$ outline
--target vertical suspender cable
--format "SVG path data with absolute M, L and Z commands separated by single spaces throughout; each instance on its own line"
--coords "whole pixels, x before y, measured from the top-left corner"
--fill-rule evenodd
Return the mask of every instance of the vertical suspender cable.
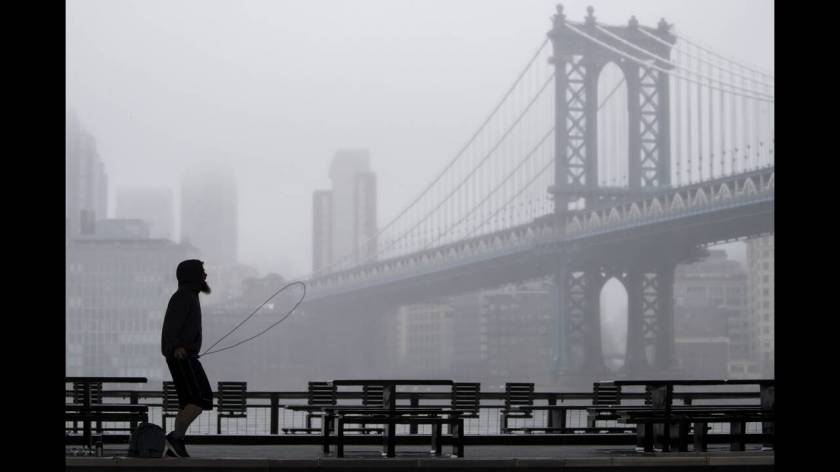
M 713 72 L 711 65 L 708 66 L 709 78 L 708 100 L 709 110 L 708 132 L 709 142 L 709 153 L 708 174 L 709 178 L 714 178 L 714 173 L 713 171 L 714 167 L 715 148 L 714 143 L 714 106 L 713 99 L 714 91 L 712 87 L 712 79 L 711 75 Z
M 673 121 L 672 131 L 673 137 L 672 141 L 673 145 L 672 158 L 675 164 L 673 178 L 676 187 L 680 185 L 681 164 L 682 158 L 681 136 L 682 132 L 681 119 L 682 110 L 680 105 L 682 98 L 680 85 L 682 81 L 676 77 L 674 81 L 673 94 L 675 99 L 671 100 L 674 108 L 672 115 Z M 675 61 L 680 64 L 682 60 L 680 51 L 675 48 Z
M 693 126 L 692 125 L 692 89 L 693 83 L 686 81 L 685 87 L 686 89 L 686 139 L 687 143 L 686 150 L 687 163 L 686 167 L 687 173 L 687 183 L 692 184 L 692 172 L 693 162 L 692 155 L 694 151 L 692 143 Z M 691 59 L 687 57 L 686 62 L 689 67 L 691 64 Z
M 737 125 L 738 121 L 737 114 L 737 96 L 733 94 L 729 94 L 728 97 L 730 112 L 730 123 L 729 123 L 731 132 L 730 141 L 730 173 L 734 175 L 737 171 L 737 164 L 738 144 Z M 730 79 L 735 81 L 734 72 L 730 68 Z
M 754 115 L 755 141 L 756 148 L 755 151 L 755 168 L 759 167 L 761 163 L 761 157 L 763 137 L 761 131 L 761 102 L 757 100 L 754 100 Z M 756 79 L 753 85 L 757 88 L 759 87 L 757 77 L 757 73 L 753 72 Z
M 722 176 L 726 175 L 725 169 L 726 149 L 726 123 L 725 102 L 725 94 L 722 89 L 719 93 L 720 128 L 719 132 L 720 146 L 720 160 L 719 175 Z M 718 75 L 720 80 L 723 81 L 724 77 L 724 73 L 723 69 L 718 69 Z
M 704 139 L 703 130 L 703 115 L 702 110 L 703 106 L 702 93 L 702 81 L 697 81 L 697 104 L 696 108 L 697 112 L 697 128 L 698 150 L 698 181 L 703 181 L 703 176 L 702 172 L 703 170 L 704 155 L 703 144 Z M 700 68 L 700 63 L 696 62 L 695 67 Z
M 742 133 L 743 144 L 742 149 L 742 171 L 747 171 L 749 168 L 748 158 L 749 154 L 749 126 L 748 105 L 746 96 L 742 96 L 741 105 L 742 111 L 742 115 L 740 118 L 740 122 Z M 747 83 L 746 79 L 742 77 L 741 81 L 743 86 L 746 87 Z
M 772 102 L 768 104 L 768 140 L 769 138 L 768 147 L 768 165 L 774 165 L 774 122 L 775 118 L 774 114 L 775 112 L 774 105 L 776 105 Z M 768 92 L 771 87 L 767 86 Z

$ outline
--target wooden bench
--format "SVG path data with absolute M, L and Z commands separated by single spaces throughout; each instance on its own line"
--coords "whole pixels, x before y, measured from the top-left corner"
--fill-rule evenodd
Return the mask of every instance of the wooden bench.
M 381 385 L 362 385 L 362 406 L 373 408 L 384 408 L 384 387 Z M 380 434 L 384 432 L 384 428 L 368 428 L 366 423 L 362 423 L 361 428 L 355 429 L 345 429 L 346 432 L 353 431 L 357 431 L 363 434 L 378 433 Z
M 65 377 L 65 383 L 72 383 L 71 403 L 65 403 L 65 422 L 70 422 L 74 425 L 68 429 L 75 435 L 78 431 L 78 422 L 83 422 L 82 443 L 85 447 L 92 448 L 95 435 L 100 441 L 104 431 L 132 431 L 138 423 L 148 421 L 148 407 L 144 405 L 138 405 L 134 403 L 113 403 L 107 404 L 103 402 L 103 391 L 102 384 L 107 383 L 146 383 L 147 379 L 143 377 Z M 127 427 L 115 426 L 103 427 L 103 422 L 129 423 Z M 69 442 L 73 440 L 72 434 L 65 432 L 65 440 Z M 91 423 L 95 423 L 96 435 L 93 434 Z
M 510 418 L 526 419 L 533 418 L 532 411 L 528 407 L 533 407 L 534 393 L 534 383 L 518 383 L 510 382 L 505 384 L 504 406 L 500 414 L 500 429 L 502 434 L 506 434 L 523 428 L 508 428 L 508 422 Z
M 136 424 L 148 421 L 148 406 L 131 404 L 107 404 L 101 403 L 88 405 L 71 403 L 65 405 L 64 419 L 68 422 L 83 422 L 82 444 L 92 448 L 94 439 L 100 439 L 104 431 L 133 431 Z M 102 427 L 102 422 L 123 422 L 128 423 L 129 427 Z M 90 425 L 92 421 L 96 423 L 95 435 Z
M 680 423 L 677 436 L 679 450 L 684 450 L 689 427 L 684 423 L 691 423 L 693 428 L 694 444 L 695 451 L 706 451 L 708 443 L 707 432 L 709 423 L 728 423 L 730 427 L 730 451 L 745 451 L 746 437 L 746 424 L 750 422 L 761 422 L 764 430 L 770 424 L 774 424 L 775 418 L 775 411 L 761 406 L 746 406 L 721 408 L 717 406 L 703 406 L 705 407 L 682 408 L 675 408 L 673 413 L 684 418 L 684 422 Z M 772 447 L 773 439 L 772 429 L 770 429 L 769 442 L 763 444 Z
M 367 424 L 371 423 L 387 425 L 406 424 L 428 424 L 432 426 L 431 442 L 432 452 L 436 455 L 442 455 L 441 437 L 443 425 L 448 425 L 450 433 L 453 439 L 453 456 L 462 457 L 464 453 L 463 438 L 464 433 L 462 411 L 445 408 L 409 408 L 396 409 L 370 408 L 338 408 L 328 415 L 334 418 L 336 443 L 336 457 L 344 457 L 344 426 L 348 424 Z M 395 456 L 396 437 L 386 433 L 383 436 L 385 455 L 390 458 Z M 334 421 L 324 420 L 324 448 L 328 453 L 329 431 L 329 424 Z
M 456 410 L 461 412 L 460 418 L 479 418 L 480 414 L 480 383 L 476 382 L 453 382 L 452 387 L 450 404 L 451 410 Z
M 306 411 L 305 428 L 283 428 L 283 433 L 292 434 L 300 432 L 309 434 L 320 431 L 322 428 L 312 428 L 312 418 L 323 418 L 324 413 L 321 407 L 332 407 L 337 405 L 337 391 L 335 386 L 328 382 L 318 381 L 309 381 L 307 389 L 307 405 L 289 405 L 287 408 L 294 411 Z
M 506 394 L 506 410 L 522 413 L 521 418 L 530 418 L 533 412 L 539 410 L 546 410 L 548 419 L 546 426 L 510 427 L 502 420 L 502 432 L 507 433 L 519 431 L 529 434 L 537 432 L 558 434 L 577 433 L 623 433 L 634 429 L 634 427 L 597 427 L 595 421 L 588 421 L 587 427 L 568 427 L 566 421 L 566 415 L 569 410 L 587 410 L 586 406 L 560 405 L 553 404 L 545 405 L 533 405 L 533 390 L 529 390 L 528 384 L 521 384 L 525 387 L 519 387 L 515 384 L 510 388 L 512 392 L 509 402 Z M 612 402 L 617 401 L 614 388 L 608 393 L 601 390 L 600 395 L 596 394 L 594 398 L 600 398 L 599 403 L 608 403 L 612 406 Z M 509 414 L 508 417 L 516 417 Z M 615 418 L 614 414 L 611 418 Z
M 730 451 L 741 451 L 745 450 L 746 426 L 747 422 L 774 422 L 774 412 L 759 406 L 744 405 L 738 406 L 686 406 L 672 408 L 669 412 L 659 409 L 630 409 L 620 408 L 615 411 L 623 422 L 636 424 L 641 445 L 647 453 L 654 451 L 654 425 L 665 424 L 674 434 L 669 434 L 663 444 L 663 451 L 668 451 L 674 441 L 678 451 L 687 451 L 688 439 L 691 425 L 693 425 L 694 445 L 696 451 L 707 451 L 707 427 L 709 423 L 730 423 Z
M 329 410 L 323 424 L 323 453 L 329 453 L 329 434 L 334 431 L 336 435 L 337 449 L 339 457 L 343 456 L 343 441 L 344 433 L 353 429 L 344 427 L 348 424 L 361 424 L 365 427 L 369 422 L 385 425 L 408 424 L 411 428 L 411 434 L 416 434 L 416 426 L 427 424 L 432 426 L 432 451 L 436 456 L 442 453 L 440 439 L 444 433 L 443 426 L 447 427 L 446 434 L 453 436 L 453 456 L 463 457 L 464 418 L 478 418 L 480 414 L 480 383 L 464 382 L 453 382 L 450 398 L 450 405 L 438 407 L 413 405 L 409 406 L 396 406 L 392 408 L 383 408 L 384 404 L 377 404 L 376 398 L 364 403 L 363 408 L 345 407 L 337 407 Z M 386 456 L 392 457 L 395 453 L 395 438 L 389 438 L 386 432 L 384 436 Z M 390 430 L 386 427 L 382 432 Z
M 222 418 L 229 418 L 242 419 L 247 417 L 247 382 L 218 382 L 217 387 L 217 434 L 221 434 L 221 424 Z
M 597 421 L 613 421 L 619 419 L 615 412 L 615 408 L 620 407 L 622 396 L 622 387 L 611 382 L 594 382 L 593 387 L 592 408 L 587 409 L 587 428 L 597 428 Z
M 161 416 L 162 428 L 167 432 L 167 418 L 175 418 L 180 410 L 179 402 L 174 382 L 168 381 L 164 381 L 162 385 L 162 407 Z
M 91 404 L 102 404 L 102 382 L 74 382 L 72 386 L 72 404 L 85 404 L 85 396 Z M 78 431 L 78 421 L 73 421 L 72 432 L 77 433 Z M 101 428 L 101 423 L 98 423 L 96 427 Z
M 306 411 L 305 428 L 283 428 L 282 431 L 287 434 L 303 433 L 308 434 L 318 433 L 324 431 L 324 424 L 325 408 L 337 407 L 337 388 L 329 382 L 315 381 L 308 382 L 307 405 L 289 405 L 285 408 L 295 411 Z M 378 391 L 374 388 L 363 388 L 362 401 L 363 406 L 375 406 L 380 409 L 382 405 L 382 392 L 381 385 Z M 363 424 L 361 428 L 352 430 L 366 434 L 383 432 L 382 428 L 369 428 Z M 322 428 L 313 428 L 312 423 L 313 418 L 319 418 L 322 422 Z
M 640 439 L 639 445 L 647 443 L 647 439 L 642 430 L 651 431 L 654 436 L 654 442 L 661 443 L 663 451 L 669 451 L 671 444 L 671 433 L 673 429 L 677 428 L 677 437 L 680 437 L 680 428 L 687 429 L 684 419 L 680 422 L 686 413 L 685 408 L 692 408 L 685 404 L 681 407 L 674 407 L 673 403 L 675 387 L 698 386 L 715 386 L 754 385 L 759 387 L 759 396 L 761 404 L 761 408 L 769 411 L 773 410 L 775 379 L 629 379 L 612 381 L 616 386 L 644 386 L 653 413 L 640 413 L 642 419 L 652 426 L 643 428 L 644 424 L 638 424 L 637 432 Z M 745 405 L 708 405 L 709 409 L 720 412 L 732 407 L 730 412 L 744 409 Z M 763 423 L 763 432 L 772 434 L 773 421 Z M 663 416 L 652 421 L 643 416 L 660 414 Z M 683 416 L 678 415 L 676 421 L 671 417 L 681 410 Z M 698 413 L 702 410 L 694 409 L 693 413 Z M 740 427 L 736 424 L 735 428 Z

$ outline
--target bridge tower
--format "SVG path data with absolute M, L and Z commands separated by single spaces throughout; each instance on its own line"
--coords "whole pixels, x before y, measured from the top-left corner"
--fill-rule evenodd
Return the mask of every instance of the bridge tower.
M 555 67 L 555 184 L 549 188 L 555 203 L 555 214 L 558 224 L 564 225 L 568 214 L 592 209 L 608 203 L 641 197 L 644 193 L 670 186 L 669 75 L 626 59 L 617 50 L 638 58 L 639 52 L 598 30 L 593 7 L 588 7 L 584 24 L 573 23 L 573 27 L 613 47 L 616 51 L 611 51 L 570 30 L 562 5 L 558 5 L 552 28 L 547 34 L 553 45 L 552 63 Z M 597 376 L 606 372 L 602 354 L 599 298 L 604 284 L 613 276 L 623 284 L 628 294 L 628 339 L 625 368 L 626 375 L 639 375 L 652 371 L 667 370 L 674 365 L 673 309 L 673 280 L 676 263 L 684 256 L 677 251 L 665 251 L 653 245 L 646 250 L 625 251 L 634 254 L 593 254 L 567 255 L 558 260 L 555 275 L 559 300 L 560 319 L 558 324 L 556 369 L 558 373 Z M 606 157 L 598 154 L 598 82 L 601 71 L 609 62 L 617 65 L 624 75 L 627 89 L 628 183 L 623 188 L 599 186 L 597 161 Z M 651 39 L 638 30 L 642 28 L 671 44 L 676 40 L 663 18 L 656 28 L 642 27 L 633 16 L 626 26 L 602 26 L 630 43 L 666 58 L 670 57 L 670 47 Z M 667 65 L 659 60 L 657 67 L 668 70 Z

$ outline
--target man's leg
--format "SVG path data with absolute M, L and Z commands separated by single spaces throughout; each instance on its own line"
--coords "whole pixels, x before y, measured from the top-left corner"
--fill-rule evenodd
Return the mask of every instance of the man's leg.
M 200 406 L 191 403 L 186 405 L 183 409 L 179 411 L 175 419 L 175 427 L 173 435 L 178 439 L 182 439 L 186 434 L 187 430 L 190 425 L 203 411 Z

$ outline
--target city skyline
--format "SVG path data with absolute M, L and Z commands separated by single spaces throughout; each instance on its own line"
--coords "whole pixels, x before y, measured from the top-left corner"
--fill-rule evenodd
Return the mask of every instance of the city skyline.
M 321 328 L 343 318 L 332 327 L 338 348 L 364 344 L 358 359 L 340 359 L 348 367 L 375 368 L 376 354 L 363 323 L 378 324 L 401 306 L 404 332 L 415 315 L 441 321 L 448 309 L 434 307 L 442 297 L 481 292 L 536 279 L 550 280 L 540 307 L 559 295 L 554 325 L 540 331 L 554 347 L 534 353 L 554 373 L 603 368 L 604 359 L 615 360 L 626 344 L 625 362 L 634 373 L 653 368 L 668 372 L 676 365 L 675 310 L 675 267 L 704 258 L 708 246 L 772 233 L 774 181 L 772 77 L 750 69 L 751 78 L 733 70 L 730 62 L 698 62 L 697 57 L 712 58 L 693 41 L 675 36 L 664 21 L 640 30 L 633 19 L 611 32 L 600 27 L 598 14 L 589 9 L 584 24 L 566 18 L 573 13 L 558 6 L 552 20 L 552 29 L 490 116 L 453 161 L 412 201 L 412 187 L 423 177 L 396 153 L 385 158 L 401 165 L 406 180 L 387 179 L 386 184 L 403 186 L 397 196 L 382 198 L 383 207 L 400 208 L 401 202 L 413 201 L 408 209 L 378 225 L 378 167 L 372 166 L 370 146 L 336 146 L 327 174 L 332 186 L 306 187 L 311 193 L 312 264 L 332 270 L 327 277 L 306 278 L 311 290 L 306 304 Z M 259 226 L 241 230 L 240 215 L 255 208 L 240 200 L 239 189 L 259 190 L 265 205 L 284 204 L 253 179 L 241 176 L 241 162 L 249 147 L 202 151 L 200 160 L 173 162 L 165 174 L 179 178 L 180 241 L 189 242 L 200 252 L 217 288 L 218 299 L 235 304 L 250 273 L 237 255 L 242 239 L 280 225 L 286 233 L 273 244 L 278 248 L 305 234 L 292 216 L 275 210 L 261 213 Z M 100 239 L 149 239 L 150 228 L 139 220 L 102 218 L 81 212 L 96 224 L 82 232 Z M 767 306 L 772 274 L 752 283 L 750 306 Z M 509 304 L 505 296 L 487 306 L 515 324 L 527 314 Z M 639 50 L 648 55 L 670 54 L 675 68 L 670 74 L 628 52 Z M 627 319 L 626 339 L 610 334 L 604 314 Z M 99 196 L 108 185 L 81 172 L 82 193 L 91 188 Z M 491 337 L 521 339 L 520 333 L 505 328 Z M 760 322 L 770 314 L 750 313 L 753 326 L 773 330 Z M 604 84 L 602 73 L 613 62 L 621 65 Z M 271 188 L 284 189 L 286 176 L 277 176 Z M 281 277 L 295 279 L 301 276 L 291 270 L 280 270 Z M 713 303 L 705 308 L 714 317 L 724 313 Z M 431 158 L 421 163 L 426 171 L 433 168 Z M 772 260 L 765 258 L 759 265 L 766 271 Z M 223 275 L 219 267 L 240 266 Z M 433 133 L 415 138 L 435 141 Z M 626 150 L 625 163 L 614 161 Z M 311 165 L 299 156 L 294 164 Z M 752 336 L 768 347 L 766 337 Z M 729 346 L 746 344 L 731 338 Z M 447 331 L 435 326 L 428 333 Z M 291 173 L 303 177 L 302 167 Z
M 132 185 L 167 187 L 177 193 L 177 176 L 207 160 L 228 160 L 235 168 L 241 191 L 241 261 L 262 271 L 301 276 L 311 269 L 311 192 L 328 185 L 328 164 L 335 150 L 348 147 L 370 148 L 373 167 L 377 169 L 380 197 L 379 220 L 385 222 L 412 199 L 473 132 L 532 49 L 545 37 L 556 2 L 463 2 L 447 7 L 448 15 L 438 15 L 440 4 L 421 5 L 396 2 L 363 2 L 350 9 L 340 3 L 319 7 L 251 2 L 240 8 L 204 3 L 205 25 L 228 25 L 217 28 L 183 24 L 191 3 L 177 2 L 160 11 L 161 3 L 104 2 L 68 3 L 68 101 L 96 137 L 114 189 Z M 623 25 L 633 13 L 645 24 L 654 24 L 664 16 L 677 30 L 727 54 L 773 71 L 773 3 L 759 1 L 701 7 L 697 2 L 629 2 L 603 1 L 594 4 L 599 21 Z M 294 23 L 331 26 L 332 35 L 315 39 Z M 569 18 L 579 22 L 585 15 L 585 2 L 564 2 Z M 151 26 L 161 34 L 139 41 Z M 338 80 L 333 77 L 336 64 L 346 72 Z M 189 57 L 189 69 L 178 65 L 181 57 Z M 101 89 L 112 90 L 108 97 L 96 96 Z M 235 30 L 248 32 L 236 37 L 229 34 Z M 125 71 L 144 71 L 128 78 Z

